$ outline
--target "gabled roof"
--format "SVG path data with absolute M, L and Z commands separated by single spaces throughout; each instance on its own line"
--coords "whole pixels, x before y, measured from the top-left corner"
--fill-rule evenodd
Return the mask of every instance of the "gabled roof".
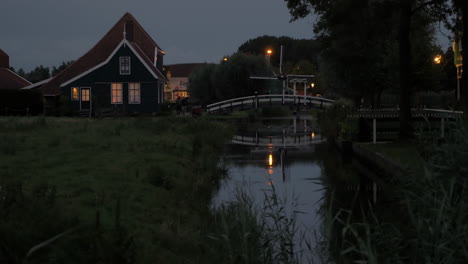
M 7 89 L 19 89 L 26 86 L 31 84 L 30 82 L 13 72 L 7 68 L 0 68 L 0 90 Z
M 171 75 L 171 77 L 176 77 L 174 78 L 181 77 L 188 77 L 193 70 L 198 66 L 202 65 L 206 65 L 206 63 L 187 63 L 183 64 L 174 64 L 165 66 L 168 68 L 168 69 Z
M 81 57 L 41 87 L 45 96 L 52 96 L 61 94 L 60 89 L 61 85 L 93 69 L 96 69 L 105 64 L 124 39 L 125 26 L 127 22 L 133 22 L 133 41 L 124 41 L 130 44 L 137 53 L 141 57 L 142 61 L 152 73 L 162 79 L 164 79 L 164 75 L 153 65 L 153 60 L 156 50 L 163 55 L 164 53 L 161 49 L 131 14 L 127 12 L 109 31 L 94 47 Z

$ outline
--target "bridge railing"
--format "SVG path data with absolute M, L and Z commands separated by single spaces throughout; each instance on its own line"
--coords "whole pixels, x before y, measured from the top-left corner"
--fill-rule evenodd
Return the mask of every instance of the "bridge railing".
M 275 94 L 273 95 L 266 95 L 250 96 L 232 99 L 219 102 L 213 104 L 207 105 L 207 112 L 213 112 L 222 110 L 228 108 L 232 109 L 239 106 L 245 109 L 256 108 L 260 105 L 264 105 L 265 103 L 274 104 L 282 103 L 282 104 L 317 105 L 323 107 L 327 107 L 333 104 L 334 100 L 329 99 L 321 97 L 312 96 L 294 95 L 289 95 Z

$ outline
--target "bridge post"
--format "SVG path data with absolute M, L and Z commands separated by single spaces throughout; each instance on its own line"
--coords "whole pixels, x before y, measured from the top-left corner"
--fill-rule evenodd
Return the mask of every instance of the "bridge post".
M 283 79 L 283 83 L 282 96 L 282 105 L 284 105 L 285 101 L 285 82 Z
M 376 144 L 376 118 L 374 118 L 373 121 L 373 144 Z
M 445 119 L 446 118 L 442 117 L 441 122 L 441 138 L 444 138 L 445 132 Z
M 304 82 L 304 107 L 306 104 L 306 82 Z
M 282 142 L 284 146 L 285 143 L 285 129 L 283 129 L 282 132 Z

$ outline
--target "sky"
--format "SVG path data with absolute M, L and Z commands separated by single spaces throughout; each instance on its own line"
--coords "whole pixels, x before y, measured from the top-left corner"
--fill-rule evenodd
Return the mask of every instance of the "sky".
M 28 71 L 40 65 L 48 67 L 60 65 L 63 61 L 76 60 L 94 46 L 126 12 L 131 12 L 149 34 L 166 53 L 164 64 L 203 62 L 219 62 L 223 56 L 233 54 L 241 44 L 248 40 L 262 35 L 285 36 L 296 38 L 313 38 L 313 24 L 314 20 L 312 16 L 290 23 L 290 17 L 285 0 L 117 0 L 1 0 L 0 17 L 0 48 L 10 55 L 10 65 L 17 69 L 21 68 Z M 439 33 L 439 43 L 445 50 L 451 43 Z
M 262 35 L 285 36 L 296 38 L 313 38 L 313 17 L 290 23 L 290 16 L 284 0 L 122 0 L 1 0 L 0 19 L 0 48 L 10 56 L 10 65 L 17 69 L 22 68 L 27 71 L 39 65 L 50 67 L 60 65 L 62 61 L 75 60 L 91 49 L 126 12 L 132 13 L 142 26 L 166 53 L 164 64 L 203 62 L 219 62 L 222 57 L 234 53 L 241 44 L 248 40 Z

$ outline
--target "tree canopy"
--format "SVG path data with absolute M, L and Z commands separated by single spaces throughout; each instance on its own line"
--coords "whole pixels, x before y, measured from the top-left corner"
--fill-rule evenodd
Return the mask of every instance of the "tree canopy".
M 444 21 L 448 26 L 450 16 L 454 11 L 452 3 L 459 6 L 466 5 L 467 1 L 429 0 L 338 0 L 334 1 L 322 0 L 285 0 L 293 21 L 313 13 L 319 17 L 314 25 L 314 31 L 326 46 L 321 58 L 323 58 L 322 75 L 327 75 L 327 84 L 335 91 L 356 100 L 363 95 L 369 95 L 373 98 L 380 93 L 382 89 L 396 87 L 400 94 L 399 104 L 400 108 L 400 138 L 406 138 L 411 136 L 410 112 L 412 94 L 417 90 L 427 86 L 427 81 L 433 72 L 433 68 L 431 64 L 434 53 L 440 49 L 434 43 L 434 21 Z M 371 99 L 372 104 L 375 105 L 375 99 Z
M 249 77 L 255 75 L 268 76 L 272 75 L 272 69 L 268 66 L 264 57 L 260 56 L 249 55 L 242 53 L 235 53 L 220 64 L 208 64 L 200 66 L 193 71 L 189 77 L 189 91 L 191 95 L 199 100 L 202 104 L 229 99 L 237 97 L 248 96 L 253 94 L 256 87 L 252 86 Z

